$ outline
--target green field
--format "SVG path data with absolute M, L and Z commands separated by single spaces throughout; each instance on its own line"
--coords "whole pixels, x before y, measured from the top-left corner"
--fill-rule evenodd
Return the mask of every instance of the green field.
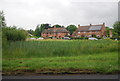
M 2 49 L 3 51 L 3 65 L 2 63 L 3 73 L 6 74 L 20 74 L 28 72 L 40 74 L 41 73 L 115 73 L 119 71 L 120 71 L 118 68 L 118 41 L 108 40 L 96 40 L 98 41 L 92 40 L 93 41 L 87 40 L 42 40 L 40 41 L 24 41 L 12 42 L 10 43 Z

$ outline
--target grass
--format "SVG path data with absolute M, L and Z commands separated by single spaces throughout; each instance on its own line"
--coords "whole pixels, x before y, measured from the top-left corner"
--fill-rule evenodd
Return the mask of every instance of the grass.
M 48 72 L 55 73 L 75 73 L 90 72 L 88 71 L 93 72 L 98 73 L 96 72 L 103 73 L 114 73 L 120 71 L 118 68 L 118 52 L 117 54 L 118 48 L 118 41 L 108 40 L 100 40 L 96 41 L 84 40 L 43 40 L 39 41 L 26 41 L 12 42 L 7 46 L 4 48 L 3 49 L 3 65 L 2 63 L 3 68 L 3 72 L 7 73 L 9 72 L 25 70 L 33 71 L 35 73 L 50 73 Z

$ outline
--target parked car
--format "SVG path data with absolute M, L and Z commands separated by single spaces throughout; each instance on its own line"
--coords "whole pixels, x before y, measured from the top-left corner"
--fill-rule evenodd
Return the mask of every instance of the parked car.
M 70 40 L 72 38 L 66 37 L 63 38 L 66 40 Z
M 114 40 L 119 40 L 117 38 Z
M 91 37 L 93 38 L 88 38 L 88 40 L 99 40 L 97 38 Z
M 31 39 L 37 39 L 35 38 L 28 38 Z
M 40 38 L 36 38 L 39 39 L 45 39 L 42 37 L 38 37 Z

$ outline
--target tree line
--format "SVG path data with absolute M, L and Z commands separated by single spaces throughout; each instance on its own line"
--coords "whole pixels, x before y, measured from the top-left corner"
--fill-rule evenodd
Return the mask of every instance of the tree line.
M 27 30 L 27 32 L 35 36 L 40 37 L 43 30 L 49 28 L 53 27 L 54 26 L 58 27 L 56 28 L 60 27 L 64 27 L 65 28 L 65 27 L 57 24 L 52 26 L 49 25 L 51 24 L 40 24 L 42 25 L 37 25 L 35 31 L 31 29 L 29 30 Z M 106 33 L 107 37 L 110 37 L 110 32 L 109 31 L 111 30 L 113 34 L 113 39 L 117 38 L 120 39 L 120 21 L 116 21 L 113 25 L 113 29 L 109 27 L 106 27 Z M 68 25 L 66 28 L 69 32 L 70 30 L 70 35 L 72 35 L 72 33 L 78 28 L 74 25 Z
M 42 32 L 43 32 L 44 29 L 51 28 L 55 26 L 57 28 L 66 28 L 63 26 L 57 24 L 52 26 L 49 24 L 38 24 L 36 27 L 35 31 L 31 29 L 29 30 L 27 30 L 27 32 L 35 36 L 40 37 Z M 66 27 L 67 30 L 69 30 L 71 35 L 72 35 L 72 33 L 78 28 L 74 25 L 70 25 Z
M 25 30 L 21 28 L 17 28 L 16 26 L 7 26 L 6 21 L 5 23 L 5 19 L 4 12 L 2 11 L 0 11 L 0 32 L 2 32 L 2 40 L 5 41 L 23 41 L 27 38 L 28 34 L 31 34 L 37 37 L 40 37 L 43 30 L 48 28 L 56 26 L 58 29 L 60 27 L 65 28 L 64 26 L 60 25 L 57 24 L 52 26 L 49 24 L 39 24 L 37 25 L 35 30 L 29 29 L 31 30 Z M 112 30 L 113 34 L 113 38 L 120 38 L 120 21 L 116 21 L 113 25 L 113 29 L 111 29 L 108 27 L 106 27 L 107 31 L 107 35 L 109 35 L 109 30 Z M 68 31 L 69 29 L 71 36 L 72 34 L 72 33 L 78 28 L 74 25 L 68 25 L 66 28 Z

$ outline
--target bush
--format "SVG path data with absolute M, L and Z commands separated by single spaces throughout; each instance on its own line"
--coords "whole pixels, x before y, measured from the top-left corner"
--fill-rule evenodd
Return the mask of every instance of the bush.
M 3 40 L 12 41 L 21 41 L 26 39 L 27 35 L 26 31 L 22 29 L 17 29 L 14 27 L 3 27 L 2 30 L 2 36 Z
M 71 37 L 71 39 L 75 39 L 75 40 L 79 39 L 83 40 L 81 39 L 88 39 L 88 37 Z

